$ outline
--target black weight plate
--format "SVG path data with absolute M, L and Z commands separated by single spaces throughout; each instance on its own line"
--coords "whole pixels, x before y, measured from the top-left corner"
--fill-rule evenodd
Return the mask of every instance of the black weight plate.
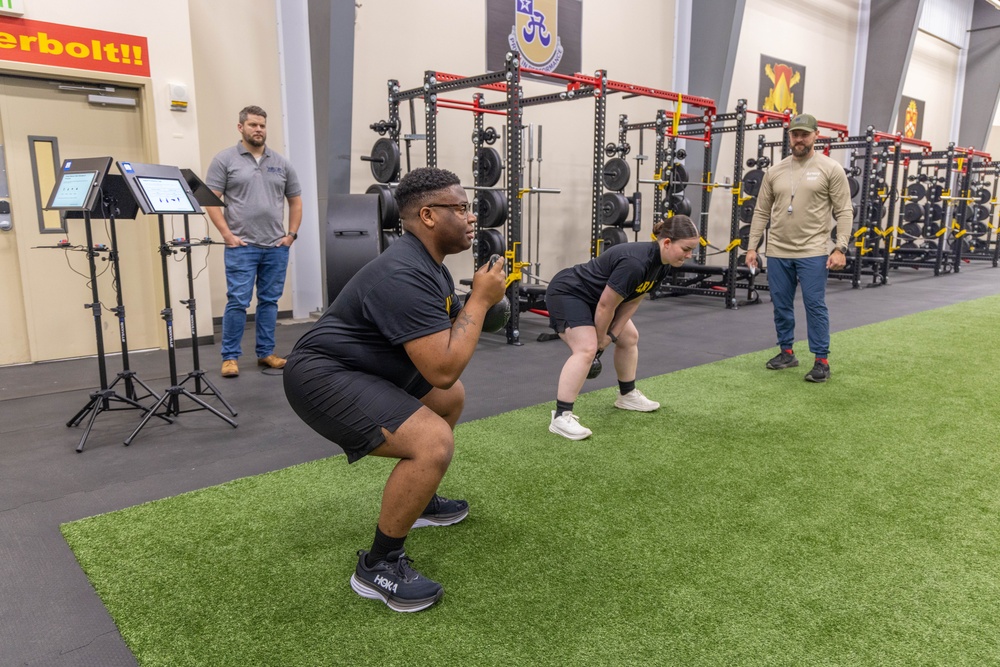
M 855 203 L 856 204 L 852 204 L 852 215 L 854 219 L 857 219 L 860 211 L 860 207 L 859 205 Z
M 478 231 L 475 241 L 475 251 L 479 266 L 487 264 L 491 256 L 496 255 L 505 256 L 506 250 L 506 244 L 502 235 L 497 229 L 482 229 Z
M 756 206 L 757 199 L 754 197 L 744 202 L 740 207 L 739 216 L 740 220 L 745 223 L 751 223 Z
M 905 203 L 903 210 L 903 218 L 906 222 L 911 223 L 920 221 L 923 217 L 923 207 L 913 201 Z
M 388 249 L 388 247 L 400 237 L 399 233 L 392 231 L 383 231 L 381 234 L 381 240 L 382 244 L 381 249 L 381 253 Z
M 939 224 L 932 222 L 927 222 L 923 225 L 922 232 L 922 236 L 925 238 L 936 238 L 938 232 L 940 231 L 941 227 Z
M 940 202 L 943 195 L 943 187 L 939 185 L 935 184 L 929 186 L 926 191 L 926 195 L 929 201 L 933 203 Z
M 630 168 L 626 160 L 616 157 L 607 161 L 604 166 L 602 175 L 603 183 L 608 190 L 619 191 L 623 191 L 627 185 L 630 179 Z
M 627 243 L 628 239 L 625 231 L 618 227 L 604 227 L 601 233 L 601 242 L 602 240 L 601 252 L 603 252 L 615 245 Z
M 398 207 L 393 194 L 393 190 L 390 186 L 383 184 L 373 184 L 366 190 L 366 194 L 375 194 L 379 196 L 379 228 L 383 231 L 389 231 L 398 230 L 400 223 Z
M 629 204 L 627 199 L 622 193 L 610 192 L 602 195 L 600 206 L 600 220 L 603 225 L 621 226 L 626 220 L 629 214 Z
M 984 188 L 977 189 L 976 196 L 979 204 L 988 204 L 991 198 L 990 192 Z
M 868 209 L 868 215 L 867 222 L 870 224 L 874 224 L 878 222 L 885 213 L 882 203 L 878 200 L 873 200 L 869 202 Z
M 922 229 L 922 225 L 918 222 L 913 222 L 903 225 L 902 229 L 903 233 L 908 237 L 916 238 L 921 236 Z
M 924 198 L 927 194 L 926 189 L 923 185 L 919 183 L 914 183 L 909 186 L 906 191 L 906 196 L 915 202 Z
M 400 154 L 398 146 L 392 139 L 384 137 L 377 140 L 371 151 L 371 170 L 374 177 L 379 183 L 387 183 L 397 181 L 399 177 L 400 167 Z
M 479 207 L 478 221 L 481 227 L 492 228 L 501 226 L 506 222 L 508 213 L 507 200 L 505 192 L 501 190 L 479 190 L 477 196 Z
M 759 169 L 749 171 L 743 175 L 742 188 L 742 194 L 746 196 L 751 196 L 756 197 L 759 192 L 764 175 L 763 170 Z
M 860 184 L 856 178 L 852 176 L 847 178 L 849 186 L 850 194 L 851 199 L 854 199 L 858 194 L 860 190 Z
M 897 250 L 897 257 L 909 261 L 923 261 L 926 257 L 926 251 L 922 251 L 915 242 L 909 241 L 900 246 Z
M 939 204 L 934 203 L 928 209 L 928 220 L 932 222 L 936 222 L 940 221 L 943 217 L 944 211 L 943 207 Z
M 671 194 L 676 195 L 683 194 L 689 180 L 689 176 L 687 171 L 683 164 L 677 163 L 671 168 L 670 188 Z
M 487 146 L 479 148 L 477 159 L 477 167 L 478 185 L 484 187 L 492 187 L 500 180 L 502 173 L 502 160 L 498 151 L 491 147 Z
M 686 197 L 671 197 L 670 209 L 674 212 L 675 215 L 681 215 L 690 216 L 692 211 L 692 205 L 690 200 Z
M 751 225 L 741 225 L 738 231 L 738 237 L 741 242 L 741 246 L 744 250 L 748 248 Z
M 921 246 L 922 248 L 932 252 L 937 251 L 938 247 L 937 243 L 934 241 L 925 241 Z
M 979 221 L 972 221 L 968 226 L 969 234 L 976 237 L 983 236 L 987 234 L 988 230 L 986 223 Z
M 975 208 L 976 214 L 975 219 L 980 222 L 982 222 L 988 219 L 990 215 L 990 211 L 988 206 L 982 204 L 978 204 Z

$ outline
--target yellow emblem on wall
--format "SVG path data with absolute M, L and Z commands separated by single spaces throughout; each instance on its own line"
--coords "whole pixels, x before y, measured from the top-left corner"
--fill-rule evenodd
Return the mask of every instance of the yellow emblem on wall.
M 558 37 L 558 0 L 514 0 L 516 7 L 515 14 L 516 20 L 509 38 L 511 49 L 520 53 L 523 66 L 550 72 L 555 70 L 563 56 L 563 48 Z
M 916 101 L 911 99 L 905 111 L 904 132 L 904 136 L 907 138 L 913 138 L 916 136 L 918 120 L 918 111 Z
M 799 113 L 798 106 L 792 88 L 799 83 L 802 74 L 784 63 L 776 63 L 774 67 L 769 64 L 765 64 L 765 73 L 772 84 L 763 106 L 763 110 L 782 113 L 788 109 L 793 116 Z

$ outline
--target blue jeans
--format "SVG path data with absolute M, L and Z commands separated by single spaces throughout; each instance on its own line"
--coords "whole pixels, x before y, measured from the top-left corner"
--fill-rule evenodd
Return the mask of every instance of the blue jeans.
M 829 315 L 825 300 L 825 290 L 828 278 L 827 256 L 792 259 L 769 257 L 767 267 L 767 280 L 774 309 L 774 320 L 780 349 L 791 349 L 795 338 L 795 325 L 794 302 L 797 285 L 801 284 L 807 319 L 807 334 L 810 351 L 816 356 L 826 358 L 830 352 Z
M 225 248 L 225 262 L 228 300 L 223 317 L 221 354 L 224 361 L 241 357 L 241 341 L 247 318 L 246 311 L 251 301 L 255 284 L 257 293 L 257 306 L 255 315 L 256 351 L 258 359 L 273 354 L 275 344 L 274 340 L 279 299 L 282 295 L 289 257 L 289 247 L 262 248 L 248 245 Z

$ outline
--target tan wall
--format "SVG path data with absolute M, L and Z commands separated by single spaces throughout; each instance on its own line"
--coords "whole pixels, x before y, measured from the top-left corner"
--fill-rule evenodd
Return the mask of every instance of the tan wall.
M 903 95 L 925 101 L 922 139 L 929 141 L 936 150 L 944 150 L 951 139 L 951 128 L 953 120 L 953 109 L 959 62 L 959 50 L 954 46 L 919 30 L 914 43 L 912 57 L 904 80 Z
M 387 117 L 386 80 L 396 78 L 404 89 L 421 86 L 425 69 L 468 75 L 485 73 L 485 3 L 462 0 L 375 0 L 362 3 L 357 11 L 354 78 L 355 86 L 352 161 L 352 192 L 361 193 L 374 182 L 368 164 L 361 161 L 378 136 L 367 128 L 370 123 Z M 547 279 L 563 267 L 589 259 L 594 103 L 586 99 L 526 108 L 524 123 L 543 127 L 542 186 L 562 189 L 561 195 L 544 195 L 541 204 L 540 275 Z M 611 79 L 671 90 L 674 3 L 627 0 L 619 2 L 584 2 L 582 24 L 582 71 L 589 75 L 599 68 L 606 69 Z M 473 120 L 468 112 L 441 110 L 438 119 L 438 166 L 455 171 L 467 184 L 472 182 L 472 141 Z M 656 101 L 611 97 L 608 104 L 608 142 L 616 139 L 619 113 L 627 113 L 632 123 L 655 119 Z M 456 280 L 471 276 L 472 255 L 468 252 L 447 260 Z M 527 95 L 555 92 L 564 88 L 530 82 L 525 89 Z M 412 167 L 425 165 L 425 148 L 417 141 L 411 151 Z M 422 102 L 416 104 L 418 134 L 424 130 Z M 501 130 L 504 118 L 487 116 L 486 123 Z M 386 22 L 406 27 L 405 32 L 386 32 Z M 402 106 L 404 132 L 409 132 L 409 111 Z M 651 228 L 651 211 L 646 210 L 643 226 L 646 232 Z M 652 133 L 647 133 L 646 153 L 651 155 Z M 487 93 L 487 101 L 500 100 L 499 93 Z M 646 163 L 645 179 L 651 177 L 651 162 Z M 636 137 L 630 159 L 639 153 Z M 402 43 L 403 35 L 415 36 L 409 44 Z M 470 100 L 473 91 L 462 91 L 461 96 Z M 644 194 L 651 200 L 651 190 Z
M 221 150 L 235 144 L 240 138 L 237 128 L 239 110 L 254 103 L 268 112 L 268 145 L 286 156 L 276 11 L 276 0 L 190 0 L 190 34 L 192 55 L 198 66 L 194 74 L 195 87 L 201 93 L 196 109 L 200 139 L 200 174 L 204 178 L 213 157 Z M 208 272 L 211 278 L 211 310 L 216 317 L 222 317 L 226 302 L 226 287 L 223 246 L 212 246 Z M 292 270 L 289 271 L 284 294 L 279 301 L 279 312 L 290 311 L 292 307 Z M 215 240 L 222 239 L 206 217 L 200 228 L 207 229 Z

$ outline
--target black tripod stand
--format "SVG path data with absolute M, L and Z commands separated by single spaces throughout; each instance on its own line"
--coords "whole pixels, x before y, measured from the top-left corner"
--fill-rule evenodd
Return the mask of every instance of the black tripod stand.
M 194 381 L 194 394 L 204 396 L 215 396 L 229 412 L 234 417 L 238 414 L 233 408 L 223 397 L 216 386 L 207 378 L 204 370 L 200 369 L 199 347 L 196 317 L 196 301 L 194 293 L 194 281 L 191 251 L 191 247 L 213 244 L 212 239 L 207 237 L 198 242 L 191 242 L 188 215 L 184 215 L 184 224 L 185 242 L 173 242 L 173 247 L 179 248 L 186 256 L 188 292 L 188 299 L 179 301 L 187 307 L 189 313 L 192 347 L 192 358 L 194 369 L 178 385 L 182 387 L 190 380 Z
M 179 396 L 185 396 L 199 407 L 182 411 L 187 412 L 199 410 L 207 410 L 233 427 L 237 427 L 237 423 L 207 403 L 198 396 L 178 384 L 173 324 L 167 258 L 173 252 L 170 245 L 166 244 L 163 214 L 157 214 L 159 234 L 162 276 L 164 290 L 165 308 L 161 311 L 161 315 L 166 324 L 168 358 L 171 384 L 153 407 L 148 410 L 139 424 L 123 443 L 128 446 L 153 416 L 181 415 Z M 158 412 L 161 408 L 165 409 L 162 413 Z
M 93 302 L 84 306 L 92 310 L 95 324 L 98 363 L 100 378 L 100 390 L 91 393 L 89 402 L 66 424 L 71 427 L 76 426 L 89 414 L 90 416 L 76 451 L 82 452 L 98 415 L 103 412 L 115 409 L 140 409 L 146 411 L 146 420 L 153 412 L 138 401 L 132 381 L 137 382 L 153 396 L 158 396 L 136 377 L 135 373 L 128 370 L 127 349 L 124 320 L 124 309 L 121 303 L 120 285 L 118 289 L 118 307 L 116 311 L 119 315 L 120 329 L 123 348 L 123 370 L 110 386 L 108 382 L 103 336 L 101 305 L 98 292 L 96 265 L 95 259 L 101 252 L 94 247 L 90 214 L 87 210 L 84 215 L 92 297 Z M 112 219 L 112 245 L 111 254 L 116 277 L 118 269 L 114 223 Z M 121 380 L 125 380 L 126 396 L 122 396 L 115 391 L 114 386 Z M 123 403 L 128 407 L 112 408 L 112 402 Z M 166 415 L 157 415 L 171 423 L 173 422 Z

